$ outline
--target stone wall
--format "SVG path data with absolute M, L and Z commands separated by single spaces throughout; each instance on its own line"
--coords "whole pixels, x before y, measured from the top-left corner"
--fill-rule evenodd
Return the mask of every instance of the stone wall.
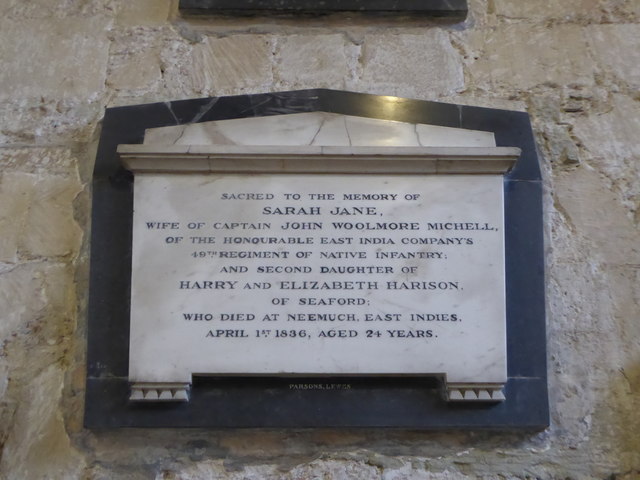
M 165 0 L 4 0 L 0 5 L 0 365 L 0 478 L 15 479 L 240 479 L 250 478 L 474 479 L 640 479 L 640 187 L 640 3 L 636 0 L 470 0 L 471 15 L 464 24 L 440 25 L 414 19 L 198 20 L 180 20 L 175 3 Z M 206 96 L 321 87 L 512 109 L 526 109 L 532 116 L 545 174 L 549 370 L 552 427 L 541 433 L 439 432 L 360 430 L 241 431 L 171 430 L 87 431 L 82 428 L 91 171 L 104 107 Z

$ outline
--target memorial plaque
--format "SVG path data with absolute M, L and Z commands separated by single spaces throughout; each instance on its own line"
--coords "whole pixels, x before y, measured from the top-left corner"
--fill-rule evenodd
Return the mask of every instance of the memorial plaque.
M 427 174 L 434 164 L 428 149 L 409 148 L 415 172 L 407 174 L 401 150 L 397 158 L 383 158 L 377 174 L 367 173 L 367 164 L 350 166 L 352 174 L 330 173 L 342 165 L 322 162 L 326 173 L 260 174 L 263 160 L 258 152 L 253 160 L 228 159 L 238 169 L 245 168 L 259 172 L 242 174 L 199 172 L 196 157 L 186 173 L 178 158 L 170 164 L 155 160 L 162 170 L 174 168 L 178 173 L 154 173 L 154 159 L 138 159 L 124 147 L 125 163 L 136 173 L 134 203 L 130 356 L 129 379 L 134 383 L 132 400 L 154 400 L 165 391 L 164 400 L 187 400 L 186 393 L 194 375 L 432 375 L 445 377 L 449 400 L 500 401 L 506 377 L 506 344 L 502 175 Z M 478 170 L 474 162 L 487 163 L 487 158 L 466 159 L 468 171 Z M 440 156 L 460 160 L 451 150 Z M 515 161 L 515 149 L 506 149 Z M 216 169 L 201 159 L 207 170 Z M 466 170 L 459 164 L 453 172 Z
M 541 180 L 528 116 L 524 113 L 323 90 L 193 100 L 107 109 L 94 173 L 87 383 L 85 420 L 87 427 L 297 427 L 542 428 L 548 424 L 545 353 Z

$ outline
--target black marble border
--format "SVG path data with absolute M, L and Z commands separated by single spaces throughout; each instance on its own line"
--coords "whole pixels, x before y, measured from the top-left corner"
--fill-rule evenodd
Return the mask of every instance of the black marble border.
M 231 14 L 235 15 L 276 14 L 322 14 L 344 12 L 372 13 L 431 16 L 436 17 L 448 17 L 455 20 L 465 20 L 468 11 L 467 0 L 327 0 L 320 2 L 316 0 L 180 0 L 179 8 L 182 13 L 192 15 Z
M 546 364 L 542 196 L 542 185 L 536 150 L 529 118 L 526 113 L 397 98 L 391 109 L 388 97 L 331 90 L 316 89 L 287 92 L 198 99 L 106 109 L 94 172 L 85 425 L 90 428 L 141 427 L 389 427 L 436 429 L 484 428 L 489 429 L 542 429 L 549 425 Z M 116 154 L 116 145 L 142 143 L 145 129 L 157 127 L 226 119 L 264 116 L 313 111 L 321 111 L 383 119 L 489 131 L 494 131 L 498 146 L 516 146 L 522 148 L 522 156 L 505 180 L 508 383 L 506 387 L 506 401 L 496 405 L 457 405 L 444 402 L 432 379 L 402 378 L 298 379 L 295 383 L 350 383 L 350 390 L 290 390 L 288 379 L 268 378 L 218 378 L 196 379 L 189 404 L 136 405 L 128 402 L 128 357 L 133 187 L 132 175 L 121 167 Z

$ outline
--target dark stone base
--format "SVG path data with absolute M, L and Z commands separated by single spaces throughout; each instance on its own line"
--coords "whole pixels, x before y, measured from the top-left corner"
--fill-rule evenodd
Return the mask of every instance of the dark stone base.
M 319 89 L 289 92 L 188 100 L 106 109 L 94 173 L 85 425 L 90 428 L 137 427 L 383 427 L 442 429 L 480 428 L 491 429 L 542 429 L 550 424 L 547 392 L 542 205 L 542 184 L 529 118 L 526 113 L 396 98 L 394 110 L 384 108 L 389 101 L 382 96 Z M 116 145 L 142 143 L 146 128 L 237 118 L 241 118 L 316 111 L 495 132 L 498 146 L 519 146 L 523 152 L 514 169 L 505 178 L 505 244 L 506 254 L 508 382 L 505 389 L 506 401 L 495 404 L 446 403 L 439 380 L 426 378 L 233 378 L 217 377 L 195 378 L 189 403 L 142 404 L 129 401 L 128 362 L 133 192 L 133 176 L 120 166 L 116 153 Z

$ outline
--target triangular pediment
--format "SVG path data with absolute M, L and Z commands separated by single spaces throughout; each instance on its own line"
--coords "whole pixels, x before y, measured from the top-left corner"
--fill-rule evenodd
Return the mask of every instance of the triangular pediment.
M 370 146 L 387 147 L 395 146 L 404 147 L 496 147 L 493 132 L 439 126 L 377 119 L 323 112 L 311 112 L 204 122 L 148 129 L 145 135 L 144 144 L 161 146 L 176 145 L 223 145 L 262 146 L 335 146 L 366 147 Z

